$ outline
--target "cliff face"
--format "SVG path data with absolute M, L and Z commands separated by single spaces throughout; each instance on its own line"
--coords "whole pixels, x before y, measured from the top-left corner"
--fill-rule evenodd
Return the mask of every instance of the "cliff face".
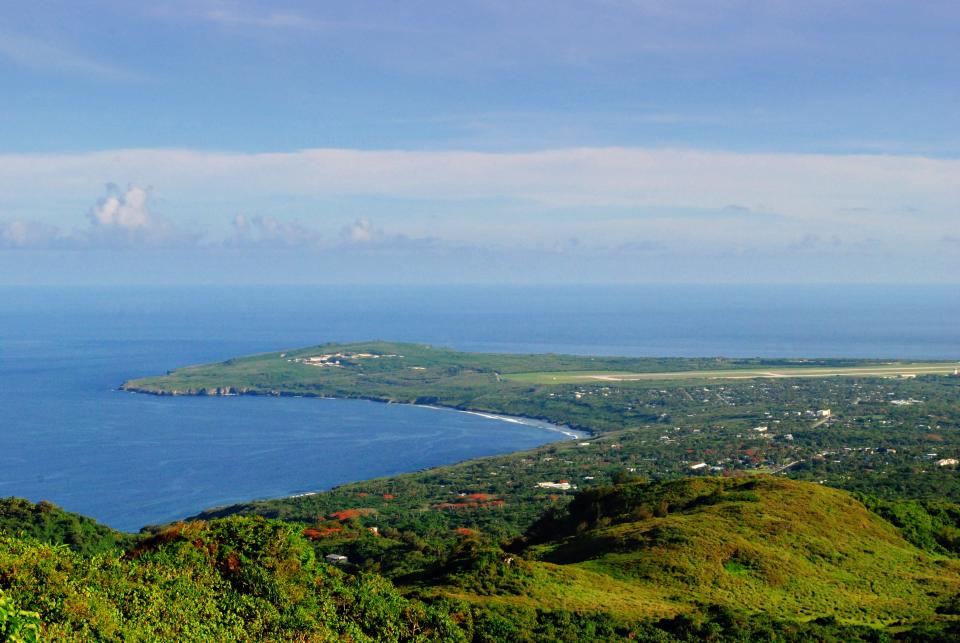
M 131 381 L 120 385 L 120 390 L 162 396 L 225 396 L 248 395 L 282 395 L 283 393 L 274 390 L 268 391 L 256 390 L 248 388 L 241 388 L 230 386 L 202 387 L 198 388 L 168 389 L 150 386 L 137 385 Z

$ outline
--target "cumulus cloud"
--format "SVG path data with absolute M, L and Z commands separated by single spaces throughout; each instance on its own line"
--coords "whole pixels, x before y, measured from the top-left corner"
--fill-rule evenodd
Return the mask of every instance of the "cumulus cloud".
M 352 224 L 343 227 L 340 232 L 340 237 L 342 242 L 348 244 L 359 244 L 375 242 L 383 240 L 385 236 L 382 230 L 375 228 L 370 220 L 365 218 L 356 219 Z
M 409 252 L 426 251 L 455 252 L 463 248 L 464 244 L 444 241 L 432 236 L 413 236 L 388 232 L 378 227 L 369 218 L 360 218 L 355 220 L 350 224 L 342 227 L 340 231 L 340 250 L 358 250 L 391 251 Z
M 0 190 L 5 206 L 47 213 L 61 222 L 84 213 L 91 189 L 106 175 L 133 187 L 110 190 L 89 212 L 86 228 L 60 235 L 5 226 L 1 243 L 7 248 L 66 243 L 126 247 L 186 244 L 209 247 L 237 244 L 350 254 L 428 253 L 456 256 L 460 247 L 501 248 L 521 254 L 536 249 L 579 256 L 602 250 L 624 259 L 651 256 L 699 257 L 776 248 L 783 256 L 828 257 L 841 266 L 843 253 L 861 252 L 857 242 L 878 239 L 898 258 L 890 264 L 910 278 L 913 260 L 933 255 L 949 260 L 956 256 L 956 205 L 960 200 L 960 159 L 865 155 L 773 154 L 642 148 L 578 148 L 516 153 L 321 149 L 257 154 L 172 150 L 132 150 L 60 155 L 0 154 Z M 176 214 L 210 233 L 203 242 L 157 215 L 152 191 L 142 189 L 144 176 L 176 198 Z M 326 213 L 321 218 L 290 221 L 277 212 L 281 206 Z M 242 215 L 231 223 L 227 217 L 253 209 L 273 212 L 273 216 Z M 335 220 L 337 207 L 350 212 Z M 580 249 L 564 241 L 578 238 Z
M 39 221 L 18 219 L 11 221 L 0 221 L 0 248 L 75 249 L 102 247 L 118 248 L 165 247 L 195 246 L 202 236 L 198 233 L 182 230 L 167 218 L 151 211 L 149 204 L 149 191 L 134 184 L 122 191 L 115 184 L 109 184 L 106 189 L 106 195 L 97 201 L 87 212 L 88 226 L 67 230 Z
M 181 230 L 172 222 L 164 216 L 152 212 L 149 206 L 149 191 L 136 185 L 131 185 L 125 190 L 120 190 L 115 184 L 108 184 L 107 194 L 94 205 L 88 213 L 89 227 L 75 234 L 74 238 L 77 243 L 100 244 L 115 246 L 167 246 L 194 245 L 198 240 L 200 235 Z
M 7 222 L 0 222 L 0 248 L 27 248 L 44 247 L 54 245 L 62 241 L 59 228 L 36 221 L 15 220 Z
M 302 198 L 321 198 L 347 195 L 440 200 L 506 199 L 543 207 L 658 207 L 720 209 L 729 204 L 803 220 L 831 218 L 852 208 L 864 208 L 874 216 L 907 216 L 898 210 L 907 202 L 920 211 L 910 218 L 952 216 L 960 194 L 960 160 L 901 156 L 770 154 L 646 148 L 578 148 L 515 153 L 490 153 L 455 151 L 398 151 L 315 149 L 294 152 L 249 154 L 174 150 L 126 150 L 68 155 L 0 155 L 0 191 L 28 200 L 24 187 L 42 178 L 45 188 L 65 195 L 106 175 L 136 182 L 136 177 L 149 176 L 168 190 L 199 195 L 226 194 L 237 203 L 268 194 Z
M 151 224 L 151 216 L 146 206 L 148 195 L 146 190 L 137 186 L 131 186 L 127 191 L 121 194 L 110 194 L 101 200 L 91 209 L 89 216 L 91 223 L 95 226 L 129 229 L 146 228 Z M 114 185 L 107 188 L 112 191 L 117 190 Z
M 242 214 L 237 214 L 232 221 L 232 236 L 227 239 L 225 245 L 232 246 L 255 246 L 285 248 L 303 247 L 317 245 L 322 239 L 320 233 L 296 221 L 283 221 L 272 216 L 262 215 L 249 216 Z
M 37 249 L 66 249 L 181 248 L 190 247 L 198 249 L 220 247 L 320 250 L 393 249 L 442 245 L 437 239 L 386 233 L 366 218 L 359 218 L 339 229 L 339 238 L 334 232 L 327 237 L 319 230 L 295 220 L 285 220 L 274 216 L 238 214 L 232 218 L 226 238 L 208 238 L 198 231 L 184 229 L 150 208 L 150 190 L 136 185 L 121 189 L 115 184 L 108 184 L 104 195 L 86 213 L 87 225 L 69 230 L 37 221 L 18 219 L 0 222 L 0 249 L 32 248 Z

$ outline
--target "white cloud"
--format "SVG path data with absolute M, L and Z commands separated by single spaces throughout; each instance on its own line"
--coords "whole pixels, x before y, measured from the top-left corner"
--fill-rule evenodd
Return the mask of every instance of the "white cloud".
M 204 23 L 258 38 L 270 37 L 272 31 L 287 34 L 298 31 L 307 33 L 324 32 L 330 35 L 372 30 L 383 31 L 409 31 L 408 27 L 396 23 L 382 24 L 369 21 L 370 11 L 356 11 L 351 5 L 298 8 L 279 8 L 270 3 L 235 2 L 220 0 L 190 0 L 169 2 L 151 5 L 147 10 L 147 14 L 162 18 Z M 382 7 L 373 7 L 372 14 L 383 13 Z
M 0 57 L 4 58 L 24 67 L 72 73 L 106 80 L 127 81 L 138 79 L 137 75 L 120 67 L 84 56 L 78 52 L 61 47 L 44 40 L 7 32 L 0 32 Z
M 375 228 L 369 219 L 363 218 L 355 220 L 352 224 L 343 227 L 341 230 L 341 240 L 345 243 L 370 243 L 381 239 L 385 236 L 382 231 Z
M 960 198 L 960 160 L 904 156 L 760 154 L 672 149 L 623 148 L 578 148 L 519 153 L 369 151 L 338 149 L 317 149 L 278 153 L 239 154 L 182 150 L 124 150 L 67 155 L 0 155 L 0 187 L 10 198 L 40 180 L 44 188 L 75 193 L 109 175 L 134 184 L 148 180 L 174 193 L 227 195 L 238 200 L 270 194 L 312 197 L 360 195 L 430 199 L 507 198 L 552 207 L 680 207 L 718 209 L 732 203 L 760 212 L 774 211 L 795 218 L 834 218 L 839 212 L 861 207 L 875 215 L 894 214 L 910 206 L 918 211 L 917 217 L 953 215 Z
M 150 192 L 134 184 L 122 191 L 112 184 L 108 184 L 106 194 L 87 212 L 88 226 L 67 231 L 58 226 L 35 220 L 16 219 L 11 221 L 0 221 L 0 248 L 46 248 L 77 249 L 103 247 L 111 248 L 178 247 L 197 245 L 201 237 L 199 233 L 182 230 L 164 216 L 151 212 L 148 203 Z
M 111 194 L 99 201 L 97 205 L 92 208 L 89 216 L 92 224 L 98 227 L 129 229 L 140 229 L 149 227 L 153 224 L 153 220 L 147 208 L 147 191 L 137 186 L 131 186 L 127 191 L 121 194 Z M 110 188 L 112 192 L 117 188 Z
M 58 227 L 35 221 L 14 220 L 7 222 L 0 221 L 0 248 L 22 248 L 45 247 L 58 243 L 61 239 Z
M 315 246 L 322 240 L 322 234 L 298 222 L 283 221 L 274 217 L 262 215 L 249 216 L 242 214 L 237 214 L 232 221 L 232 236 L 227 239 L 226 245 L 235 246 L 264 246 L 281 248 L 286 247 L 291 248 L 296 247 Z
M 685 252 L 797 247 L 799 239 L 839 239 L 849 248 L 870 238 L 921 256 L 925 252 L 947 252 L 943 238 L 956 234 L 956 206 L 960 201 L 960 160 L 912 156 L 764 154 L 695 150 L 635 148 L 575 148 L 516 153 L 490 153 L 455 151 L 375 151 L 324 149 L 255 154 L 143 149 L 52 155 L 0 154 L 0 206 L 25 213 L 42 212 L 51 224 L 44 195 L 56 194 L 58 203 L 87 202 L 91 185 L 102 184 L 105 176 L 129 185 L 163 185 L 168 213 L 223 238 L 217 227 L 237 212 L 294 204 L 302 222 L 264 216 L 241 218 L 227 233 L 227 243 L 301 247 L 325 244 L 320 231 L 329 231 L 326 246 L 335 245 L 341 221 L 329 216 L 345 203 L 364 215 L 341 231 L 339 243 L 370 249 L 440 240 L 449 244 L 551 248 L 572 237 L 589 247 L 613 247 L 640 242 Z M 170 221 L 150 212 L 148 192 L 112 191 L 90 216 L 97 222 L 86 236 L 104 235 L 110 243 L 158 245 L 196 242 Z M 66 227 L 75 211 L 64 209 L 56 223 Z M 368 215 L 395 232 L 387 234 L 365 219 Z
M 79 245 L 96 245 L 142 247 L 158 247 L 192 245 L 198 241 L 199 234 L 181 230 L 167 218 L 151 211 L 149 204 L 149 191 L 134 184 L 122 191 L 114 184 L 107 184 L 107 194 L 96 203 L 88 213 L 89 228 L 73 233 L 72 240 Z

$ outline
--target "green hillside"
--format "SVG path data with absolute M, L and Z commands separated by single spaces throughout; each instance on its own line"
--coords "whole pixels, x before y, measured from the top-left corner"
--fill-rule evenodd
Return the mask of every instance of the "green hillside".
M 558 607 L 582 594 L 603 605 L 626 609 L 625 598 L 644 597 L 635 613 L 682 612 L 706 603 L 782 618 L 810 619 L 829 615 L 844 622 L 876 625 L 932 619 L 939 605 L 960 591 L 960 560 L 923 551 L 908 541 L 898 529 L 872 512 L 847 493 L 812 484 L 768 477 L 743 479 L 688 479 L 656 484 L 639 483 L 595 489 L 578 494 L 566 511 L 546 517 L 536 525 L 517 551 L 547 571 L 522 599 Z
M 92 519 L 81 515 L 65 511 L 49 502 L 40 502 L 36 504 L 17 498 L 2 498 L 0 502 L 0 534 L 33 538 L 39 541 L 52 544 L 64 544 L 79 553 L 92 554 L 107 551 L 132 542 L 134 537 L 116 531 L 98 523 Z
M 323 562 L 323 555 L 342 546 L 343 533 L 328 538 L 305 526 L 260 518 L 237 517 L 177 524 L 137 538 L 136 543 L 91 554 L 24 536 L 0 535 L 0 633 L 28 632 L 35 623 L 48 640 L 169 640 L 440 641 L 647 640 L 652 641 L 743 640 L 823 641 L 949 640 L 959 632 L 960 560 L 922 529 L 901 529 L 872 512 L 849 493 L 813 484 L 761 476 L 737 479 L 703 478 L 654 483 L 634 482 L 581 491 L 566 508 L 548 512 L 520 539 L 499 543 L 471 530 L 457 530 L 451 549 L 438 549 L 422 573 L 392 581 L 349 564 L 344 569 Z M 912 524 L 924 522 L 922 506 L 905 509 L 887 502 L 878 508 Z M 937 516 L 958 516 L 955 506 L 938 503 Z M 939 534 L 947 527 L 927 522 Z
M 386 575 L 403 587 L 483 604 L 533 609 L 602 612 L 621 618 L 645 620 L 691 614 L 708 605 L 773 619 L 839 618 L 842 622 L 880 627 L 899 621 L 923 621 L 937 616 L 958 592 L 955 535 L 960 524 L 960 507 L 950 504 L 868 499 L 869 508 L 853 495 L 819 485 L 766 476 L 740 478 L 692 478 L 656 483 L 631 483 L 594 488 L 575 494 L 566 509 L 559 503 L 520 538 L 500 542 L 498 522 L 507 520 L 517 511 L 510 506 L 486 507 L 491 497 L 477 492 L 451 504 L 451 522 L 440 523 L 437 513 L 410 508 L 405 532 L 390 526 L 392 515 L 372 507 L 397 502 L 358 498 L 369 506 L 321 514 L 307 530 L 320 551 L 347 553 L 358 566 Z M 379 525 L 376 536 L 367 530 Z

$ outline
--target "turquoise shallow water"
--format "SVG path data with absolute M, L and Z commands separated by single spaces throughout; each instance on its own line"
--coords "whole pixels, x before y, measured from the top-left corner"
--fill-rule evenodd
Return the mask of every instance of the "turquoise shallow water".
M 565 436 L 539 428 L 449 411 L 356 401 L 285 398 L 163 398 L 119 392 L 116 387 L 127 379 L 189 364 L 322 342 L 379 338 L 425 342 L 470 350 L 649 355 L 845 356 L 960 359 L 960 290 L 955 287 L 900 288 L 864 287 L 385 288 L 266 288 L 165 287 L 161 288 L 0 288 L 0 495 L 47 499 L 121 529 L 135 530 L 146 524 L 173 520 L 217 504 L 314 491 L 346 482 L 536 446 Z

